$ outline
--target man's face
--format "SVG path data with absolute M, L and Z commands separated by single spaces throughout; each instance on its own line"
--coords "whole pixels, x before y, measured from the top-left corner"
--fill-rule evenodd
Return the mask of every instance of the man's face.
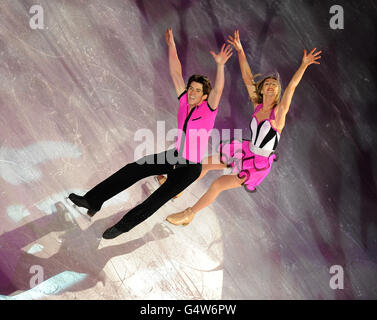
M 190 106 L 198 105 L 202 102 L 207 98 L 207 95 L 204 95 L 203 92 L 203 85 L 200 83 L 193 81 L 190 84 L 189 88 L 188 86 L 188 101 Z

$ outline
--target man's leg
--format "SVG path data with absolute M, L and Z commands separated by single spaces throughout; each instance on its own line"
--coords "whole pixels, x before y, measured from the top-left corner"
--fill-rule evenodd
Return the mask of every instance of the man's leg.
M 138 181 L 149 176 L 158 174 L 167 173 L 172 166 L 163 161 L 168 151 L 161 152 L 163 153 L 149 155 L 135 162 L 128 164 L 100 183 L 94 187 L 82 197 L 74 194 L 70 194 L 69 197 L 76 205 L 87 208 L 89 216 L 93 216 L 96 212 L 100 210 L 104 202 L 131 186 Z
M 227 168 L 227 165 L 220 162 L 220 158 L 219 154 L 214 154 L 216 155 L 213 155 L 203 159 L 202 164 L 202 170 L 200 176 L 195 180 L 198 181 L 204 177 L 208 171 L 215 170 L 223 170 Z M 157 176 L 157 180 L 161 186 L 165 182 L 167 178 L 166 179 L 164 175 L 161 175 Z M 182 192 L 178 194 L 173 198 L 178 198 L 182 193 Z
M 105 231 L 103 235 L 104 239 L 111 239 L 116 237 L 125 232 L 127 232 L 149 217 L 168 201 L 176 195 L 185 189 L 200 176 L 201 170 L 201 164 L 193 164 L 177 168 L 168 172 L 168 176 L 166 182 L 162 185 L 143 202 L 131 210 L 117 223 L 112 227 Z

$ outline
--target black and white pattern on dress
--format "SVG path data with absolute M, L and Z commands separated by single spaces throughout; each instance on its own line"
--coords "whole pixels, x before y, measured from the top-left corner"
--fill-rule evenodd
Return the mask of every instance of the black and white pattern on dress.
M 280 133 L 271 126 L 269 119 L 263 120 L 259 125 L 255 115 L 250 122 L 251 136 L 251 141 L 253 145 L 261 149 L 272 151 L 275 151 L 276 148 L 280 139 Z

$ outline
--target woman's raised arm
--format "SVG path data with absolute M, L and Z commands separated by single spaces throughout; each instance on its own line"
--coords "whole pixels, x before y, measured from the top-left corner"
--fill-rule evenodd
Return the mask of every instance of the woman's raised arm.
M 229 35 L 227 42 L 231 44 L 234 47 L 238 54 L 238 58 L 241 71 L 242 78 L 247 89 L 250 98 L 252 102 L 255 109 L 258 104 L 258 99 L 252 73 L 245 54 L 239 37 L 239 30 L 235 30 L 234 37 Z
M 317 60 L 321 58 L 319 55 L 322 51 L 315 52 L 316 48 L 314 48 L 308 55 L 306 50 L 304 50 L 304 54 L 301 65 L 293 76 L 286 89 L 279 104 L 277 105 L 275 114 L 277 123 L 278 123 L 278 127 L 282 127 L 284 125 L 285 121 L 286 114 L 288 113 L 292 98 L 295 90 L 302 78 L 308 66 L 312 64 L 321 64 Z

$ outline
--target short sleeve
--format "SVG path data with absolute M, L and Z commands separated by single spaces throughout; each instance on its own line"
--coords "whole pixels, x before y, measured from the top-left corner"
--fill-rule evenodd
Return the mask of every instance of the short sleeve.
M 207 105 L 211 112 L 213 112 L 217 111 L 218 108 L 214 109 L 209 105 L 208 101 L 205 101 Z
M 182 93 L 178 98 L 179 101 L 180 99 L 180 102 L 182 98 L 186 95 L 187 98 L 187 90 L 186 90 L 183 92 Z

